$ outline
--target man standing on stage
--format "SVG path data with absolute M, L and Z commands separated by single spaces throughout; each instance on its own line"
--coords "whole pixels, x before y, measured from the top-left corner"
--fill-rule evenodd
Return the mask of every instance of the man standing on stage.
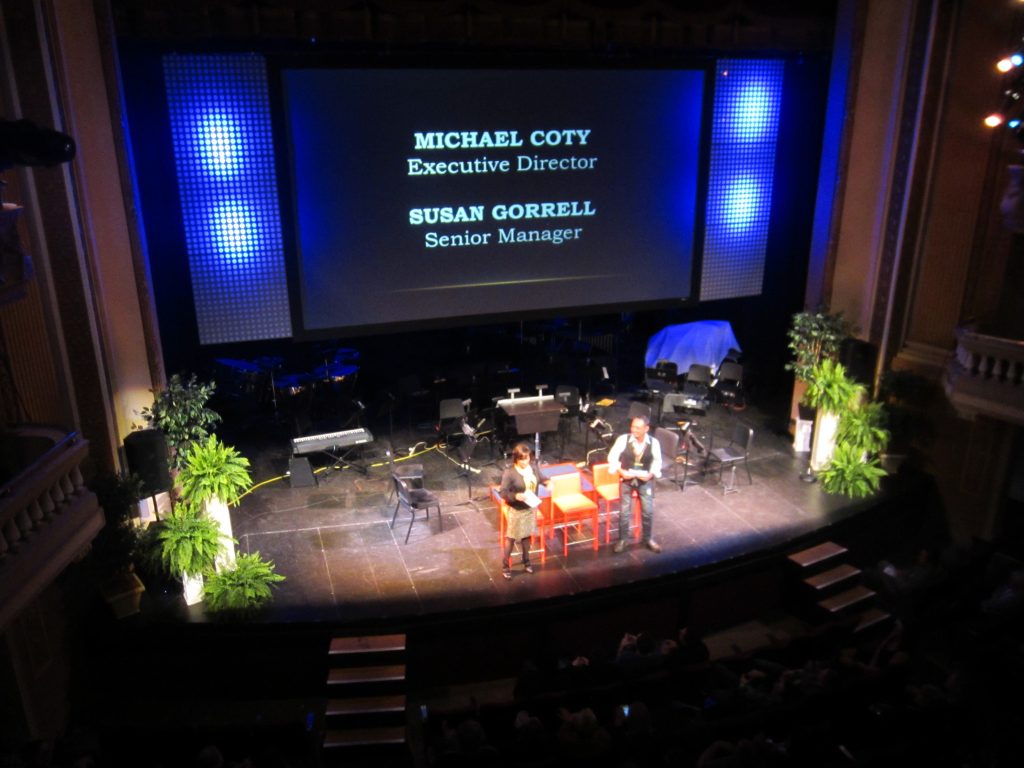
M 641 415 L 632 419 L 629 434 L 620 435 L 615 441 L 608 455 L 609 470 L 618 473 L 621 483 L 620 492 L 619 539 L 614 548 L 616 554 L 624 551 L 629 537 L 632 514 L 632 490 L 636 490 L 640 501 L 644 545 L 653 552 L 661 552 L 661 547 L 652 539 L 654 479 L 661 476 L 662 458 L 660 444 L 649 435 L 649 420 Z

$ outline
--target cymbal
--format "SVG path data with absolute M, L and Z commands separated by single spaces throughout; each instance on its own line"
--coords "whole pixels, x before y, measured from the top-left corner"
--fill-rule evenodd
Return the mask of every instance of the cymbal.
M 313 374 L 316 379 L 330 381 L 339 381 L 344 379 L 348 376 L 355 374 L 358 370 L 358 366 L 353 364 L 345 363 L 330 363 L 332 364 L 319 366 L 313 370 Z
M 241 373 L 259 373 L 264 369 L 256 363 L 247 360 L 227 358 L 217 358 L 214 362 Z

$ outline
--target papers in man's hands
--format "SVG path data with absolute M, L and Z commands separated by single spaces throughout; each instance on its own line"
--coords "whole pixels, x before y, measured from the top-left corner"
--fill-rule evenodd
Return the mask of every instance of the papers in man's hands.
M 523 493 L 523 501 L 532 508 L 536 508 L 540 506 L 542 500 L 533 492 L 528 490 Z

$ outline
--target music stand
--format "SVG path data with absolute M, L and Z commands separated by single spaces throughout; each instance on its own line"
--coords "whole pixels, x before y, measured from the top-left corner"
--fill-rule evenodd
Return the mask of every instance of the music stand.
M 557 431 L 560 417 L 563 409 L 563 404 L 551 397 L 546 399 L 532 398 L 524 398 L 520 401 L 506 401 L 500 406 L 508 415 L 514 419 L 517 434 L 522 435 L 534 434 L 535 446 L 535 460 L 539 461 L 541 453 L 541 433 Z

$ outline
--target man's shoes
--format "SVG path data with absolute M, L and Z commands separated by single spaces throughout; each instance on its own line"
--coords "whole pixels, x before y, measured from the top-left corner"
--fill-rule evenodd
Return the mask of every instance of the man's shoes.
M 647 548 L 653 552 L 658 553 L 662 552 L 662 547 L 657 543 L 651 539 L 647 539 L 644 543 Z
M 525 563 L 524 565 L 524 569 L 525 573 L 529 574 L 533 574 L 534 573 L 534 569 L 529 563 Z
M 626 540 L 621 539 L 614 545 L 613 552 L 616 554 L 620 554 L 625 551 L 626 547 Z
M 505 580 L 510 580 L 512 577 L 511 571 L 509 570 L 502 570 L 502 575 Z

